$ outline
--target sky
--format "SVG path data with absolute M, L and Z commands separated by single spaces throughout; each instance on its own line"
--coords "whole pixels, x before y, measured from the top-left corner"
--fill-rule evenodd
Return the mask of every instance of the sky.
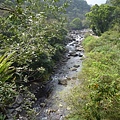
M 106 0 L 86 0 L 89 5 L 93 5 L 98 4 L 98 5 L 106 3 Z

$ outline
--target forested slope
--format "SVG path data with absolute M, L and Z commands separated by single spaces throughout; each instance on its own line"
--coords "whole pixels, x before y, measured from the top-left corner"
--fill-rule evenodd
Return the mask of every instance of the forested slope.
M 68 20 L 68 28 L 71 29 L 80 29 L 88 27 L 87 21 L 85 19 L 85 14 L 90 11 L 90 7 L 91 8 L 87 3 L 85 0 L 73 0 L 69 2 L 69 6 L 67 7 L 65 15 L 67 16 Z

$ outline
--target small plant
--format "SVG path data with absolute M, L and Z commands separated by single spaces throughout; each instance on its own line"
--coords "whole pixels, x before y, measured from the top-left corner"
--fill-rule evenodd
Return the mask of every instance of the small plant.
M 13 73 L 14 69 L 14 67 L 11 67 L 12 63 L 10 59 L 13 55 L 15 53 L 12 53 L 8 55 L 5 53 L 5 54 L 0 56 L 0 112 L 5 113 L 6 111 L 6 106 L 10 105 L 13 101 L 14 96 L 15 98 L 16 93 L 17 93 L 15 89 L 16 89 L 16 87 L 14 83 L 10 83 L 10 80 L 8 84 L 8 79 L 9 81 L 11 77 L 12 78 Z M 2 115 L 1 117 L 3 118 Z
M 10 60 L 11 56 L 12 58 L 13 53 L 12 53 L 9 55 L 5 54 L 1 56 L 0 57 L 0 80 L 1 82 L 5 82 L 11 78 L 13 74 L 14 69 L 15 68 L 11 67 L 12 63 Z
M 0 114 L 0 120 L 5 120 L 5 116 L 1 113 Z

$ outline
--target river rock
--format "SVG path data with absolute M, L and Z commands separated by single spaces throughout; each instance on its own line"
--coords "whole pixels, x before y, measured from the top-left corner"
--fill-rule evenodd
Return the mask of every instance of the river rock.
M 83 53 L 82 55 L 80 52 L 79 57 L 83 57 Z
M 67 77 L 67 80 L 71 80 L 71 78 L 69 77 Z
M 69 43 L 69 46 L 74 46 L 75 43 L 76 45 L 76 41 L 72 41 L 74 42 Z
M 77 68 L 81 66 L 79 65 L 74 65 L 73 67 Z
M 59 104 L 59 107 L 63 107 L 63 105 L 61 104 Z
M 23 95 L 18 95 L 17 99 L 16 97 L 16 102 L 17 104 L 21 104 L 24 100 L 25 99 L 21 96 Z
M 80 43 L 79 43 L 74 46 L 76 47 L 80 47 Z
M 71 68 L 71 71 L 76 71 L 78 69 L 75 68 Z
M 51 117 L 51 119 L 49 120 L 62 120 L 62 115 L 58 115 Z
M 40 103 L 41 108 L 42 107 L 45 107 L 47 105 L 44 103 Z
M 67 56 L 67 60 L 71 58 L 70 56 Z
M 8 113 L 12 114 L 15 110 L 16 109 L 8 109 Z
M 70 109 L 71 111 L 71 106 L 70 108 L 69 106 L 65 109 L 69 111 Z
M 23 108 L 19 107 L 15 109 L 17 112 L 21 112 L 23 110 L 21 109 Z
M 72 77 L 72 80 L 76 80 L 78 78 L 76 77 Z
M 75 53 L 74 55 L 73 53 L 73 57 L 75 57 L 79 56 L 79 53 Z
M 68 57 L 69 56 L 75 56 L 76 52 L 74 51 L 69 51 Z
M 63 85 L 67 85 L 67 79 L 59 79 L 58 82 L 58 84 Z
M 48 114 L 53 113 L 57 111 L 57 109 L 47 109 L 46 112 Z
M 48 120 L 48 118 L 47 117 L 43 117 L 42 120 Z
M 80 51 L 84 52 L 84 49 L 80 47 L 76 47 L 76 51 Z

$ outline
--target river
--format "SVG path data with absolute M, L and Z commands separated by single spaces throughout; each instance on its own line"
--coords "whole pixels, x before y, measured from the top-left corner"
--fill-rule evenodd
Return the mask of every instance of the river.
M 66 46 L 66 51 L 64 59 L 59 63 L 59 67 L 55 69 L 55 71 L 51 78 L 51 81 L 47 84 L 46 89 L 49 85 L 50 90 L 49 95 L 46 96 L 46 94 L 42 93 L 42 96 L 39 96 L 34 106 L 34 108 L 37 113 L 37 120 L 64 120 L 65 116 L 66 116 L 70 113 L 71 109 L 66 103 L 65 100 L 65 98 L 72 88 L 77 85 L 80 84 L 80 80 L 78 78 L 78 73 L 81 71 L 82 67 L 82 59 L 84 56 L 84 50 L 81 44 L 83 39 L 84 39 L 84 35 L 86 31 L 87 30 L 84 30 L 80 31 L 74 31 L 70 32 L 68 36 L 71 40 L 70 41 Z M 38 90 L 37 94 L 40 94 Z

